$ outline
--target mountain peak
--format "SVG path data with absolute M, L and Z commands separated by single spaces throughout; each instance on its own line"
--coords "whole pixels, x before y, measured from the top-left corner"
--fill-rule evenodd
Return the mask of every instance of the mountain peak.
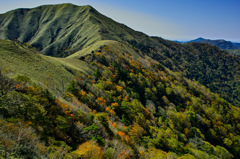
M 195 40 L 205 40 L 205 38 L 200 37 Z
M 124 25 L 117 22 L 101 14 L 90 5 L 83 6 L 79 6 L 69 3 L 63 3 L 65 4 L 50 5 L 46 5 L 22 11 L 19 9 L 12 11 L 7 14 L 0 15 L 0 39 L 7 40 L 7 39 L 12 40 L 17 39 L 22 42 L 31 44 L 44 54 L 48 55 L 65 57 L 90 45 L 100 40 L 113 40 L 121 42 L 128 41 L 134 39 L 143 39 L 146 35 L 133 30 Z
M 200 37 L 192 41 L 197 42 L 201 42 L 205 40 L 207 40 L 201 37 Z
M 69 3 L 62 3 L 64 4 L 49 5 L 45 5 L 34 8 L 28 9 L 17 9 L 9 12 L 5 14 L 0 15 L 0 25 L 2 26 L 0 29 L 0 38 L 5 40 L 9 39 L 12 40 L 17 39 L 22 42 L 31 44 L 33 46 L 44 53 L 44 54 L 56 56 L 52 53 L 58 54 L 61 56 L 65 56 L 70 54 L 83 48 L 100 39 L 98 22 L 105 19 L 104 17 L 100 20 L 96 20 L 96 17 L 100 15 L 98 13 L 91 5 L 79 6 Z
M 70 6 L 79 7 L 84 7 L 88 8 L 86 7 L 90 8 L 93 6 L 87 5 L 80 6 L 70 3 L 61 3 L 59 4 L 52 4 L 42 5 L 38 7 L 50 6 L 61 7 L 72 7 Z M 36 8 L 37 8 L 37 7 L 36 6 Z

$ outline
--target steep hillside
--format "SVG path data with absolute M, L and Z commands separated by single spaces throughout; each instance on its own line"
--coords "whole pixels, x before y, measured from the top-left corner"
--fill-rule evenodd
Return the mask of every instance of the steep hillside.
M 93 52 L 98 52 L 100 50 L 106 45 L 110 45 L 112 48 L 113 49 L 119 52 L 119 51 L 124 52 L 130 54 L 135 57 L 137 58 L 141 56 L 144 56 L 144 54 L 130 45 L 126 45 L 122 43 L 112 40 L 101 40 L 79 51 L 78 51 L 71 55 L 65 58 L 70 59 L 78 59 L 84 56 L 85 56 L 95 53 Z
M 44 54 L 48 55 L 61 57 L 69 55 L 86 47 L 100 40 L 113 40 L 125 43 L 130 40 L 145 41 L 153 41 L 151 38 L 142 33 L 133 30 L 125 25 L 118 23 L 96 11 L 95 9 L 90 6 L 77 6 L 70 4 L 60 4 L 58 5 L 52 5 L 42 6 L 31 9 L 17 9 L 0 15 L 0 39 L 11 40 L 17 39 L 22 42 L 27 43 L 35 47 Z
M 77 61 L 86 65 L 93 73 L 76 73 L 67 88 L 63 98 L 58 98 L 36 84 L 30 83 L 20 78 L 16 81 L 8 78 L 5 71 L 0 72 L 0 155 L 6 158 L 30 158 L 34 156 L 38 158 L 121 158 L 165 158 L 184 159 L 195 158 L 199 159 L 206 158 L 239 158 L 240 142 L 240 109 L 233 106 L 216 94 L 212 93 L 205 87 L 196 82 L 188 80 L 179 73 L 173 72 L 149 57 L 137 55 L 134 50 L 118 42 L 110 41 L 103 41 L 99 47 L 87 54 L 80 54 L 64 59 L 53 58 L 56 64 L 69 61 L 75 61 L 69 69 L 70 72 L 79 67 Z M 8 48 L 13 48 L 14 43 L 5 40 Z M 23 55 L 30 52 L 20 51 L 16 53 Z M 29 67 L 33 67 L 31 62 Z
M 0 39 L 8 39 L 12 40 L 17 39 L 23 42 L 28 43 L 40 50 L 46 55 L 59 56 L 66 56 L 69 52 L 73 52 L 79 50 L 84 46 L 86 46 L 102 38 L 98 34 L 99 29 L 97 24 L 96 25 L 92 16 L 92 12 L 97 12 L 89 6 L 78 7 L 71 4 L 64 4 L 62 5 L 52 5 L 42 6 L 32 9 L 18 9 L 7 13 L 0 16 Z
M 212 92 L 218 93 L 227 100 L 231 102 L 235 105 L 240 106 L 240 100 L 239 96 L 240 88 L 240 83 L 239 79 L 240 75 L 240 57 L 235 55 L 230 54 L 225 51 L 213 46 L 207 44 L 197 43 L 193 43 L 181 44 L 169 41 L 167 41 L 157 37 L 151 37 L 154 39 L 154 43 L 149 44 L 148 42 L 144 43 L 140 43 L 135 40 L 129 42 L 138 49 L 139 49 L 147 55 L 158 61 L 163 65 L 168 68 L 174 71 L 181 72 L 185 75 L 184 76 L 190 79 L 199 81 L 202 84 L 210 88 Z
M 0 69 L 6 73 L 13 78 L 17 78 L 21 76 L 25 76 L 31 79 L 35 83 L 37 83 L 55 92 L 55 93 L 60 92 L 64 92 L 62 88 L 66 87 L 73 78 L 74 77 L 73 72 L 69 72 L 69 68 L 71 68 L 67 62 L 63 63 L 59 63 L 56 59 L 42 55 L 34 49 L 29 46 L 20 43 L 7 40 L 0 40 L 0 64 L 1 62 Z M 84 72 L 89 70 L 84 68 L 84 63 L 79 61 L 79 65 L 82 64 L 78 71 Z
M 90 6 L 85 6 L 81 7 L 70 4 L 62 4 L 58 5 L 53 5 L 41 6 L 36 8 L 30 9 L 19 9 L 8 12 L 5 14 L 0 15 L 0 39 L 8 39 L 12 40 L 17 39 L 22 42 L 28 43 L 35 47 L 42 52 L 47 55 L 56 56 L 66 56 L 83 48 L 99 40 L 104 39 L 121 41 L 125 41 L 127 39 L 135 39 L 132 34 L 144 37 L 145 35 L 141 33 L 136 32 L 129 28 L 112 20 L 112 19 L 106 17 L 97 12 L 95 9 Z

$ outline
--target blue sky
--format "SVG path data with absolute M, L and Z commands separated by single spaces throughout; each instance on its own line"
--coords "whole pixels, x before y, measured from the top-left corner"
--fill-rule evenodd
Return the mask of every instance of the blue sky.
M 123 23 L 136 30 L 141 31 L 149 35 L 162 37 L 166 39 L 177 40 L 188 40 L 202 37 L 212 39 L 223 39 L 240 42 L 240 0 L 117 0 L 119 1 L 111 0 L 0 0 L 0 14 L 16 8 L 29 8 L 38 6 L 44 4 L 72 3 L 78 5 L 91 5 L 101 13 L 121 23 Z

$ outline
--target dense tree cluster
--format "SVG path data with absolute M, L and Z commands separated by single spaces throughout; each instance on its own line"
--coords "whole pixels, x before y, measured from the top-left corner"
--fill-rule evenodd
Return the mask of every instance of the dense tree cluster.
M 240 78 L 239 65 L 240 61 L 240 57 L 235 55 L 230 54 L 216 47 L 211 46 L 207 44 L 192 43 L 184 44 L 179 44 L 172 42 L 160 39 L 161 38 L 155 38 L 156 44 L 154 42 L 150 41 L 137 42 L 136 40 L 129 41 L 130 44 L 145 53 L 149 56 L 158 61 L 168 68 L 174 71 L 182 72 L 184 76 L 192 80 L 195 80 L 209 88 L 212 92 L 217 93 L 222 97 L 236 106 L 240 106 L 240 83 L 238 79 Z

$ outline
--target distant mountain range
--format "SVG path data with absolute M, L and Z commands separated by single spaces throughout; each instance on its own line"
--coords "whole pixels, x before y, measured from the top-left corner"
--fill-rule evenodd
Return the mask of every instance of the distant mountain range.
M 201 38 L 198 38 L 189 42 L 205 43 L 213 45 L 225 50 L 234 49 L 240 49 L 240 43 L 234 43 L 230 41 L 222 40 L 224 39 L 217 40 L 213 40 Z
M 217 40 L 205 39 L 201 37 L 199 38 L 197 38 L 197 39 L 185 42 L 179 42 L 182 43 L 187 43 L 191 42 L 200 43 L 204 43 L 216 46 L 224 50 L 226 50 L 231 53 L 239 53 L 240 51 L 240 43 L 236 43 L 234 42 L 228 41 L 221 39 Z

